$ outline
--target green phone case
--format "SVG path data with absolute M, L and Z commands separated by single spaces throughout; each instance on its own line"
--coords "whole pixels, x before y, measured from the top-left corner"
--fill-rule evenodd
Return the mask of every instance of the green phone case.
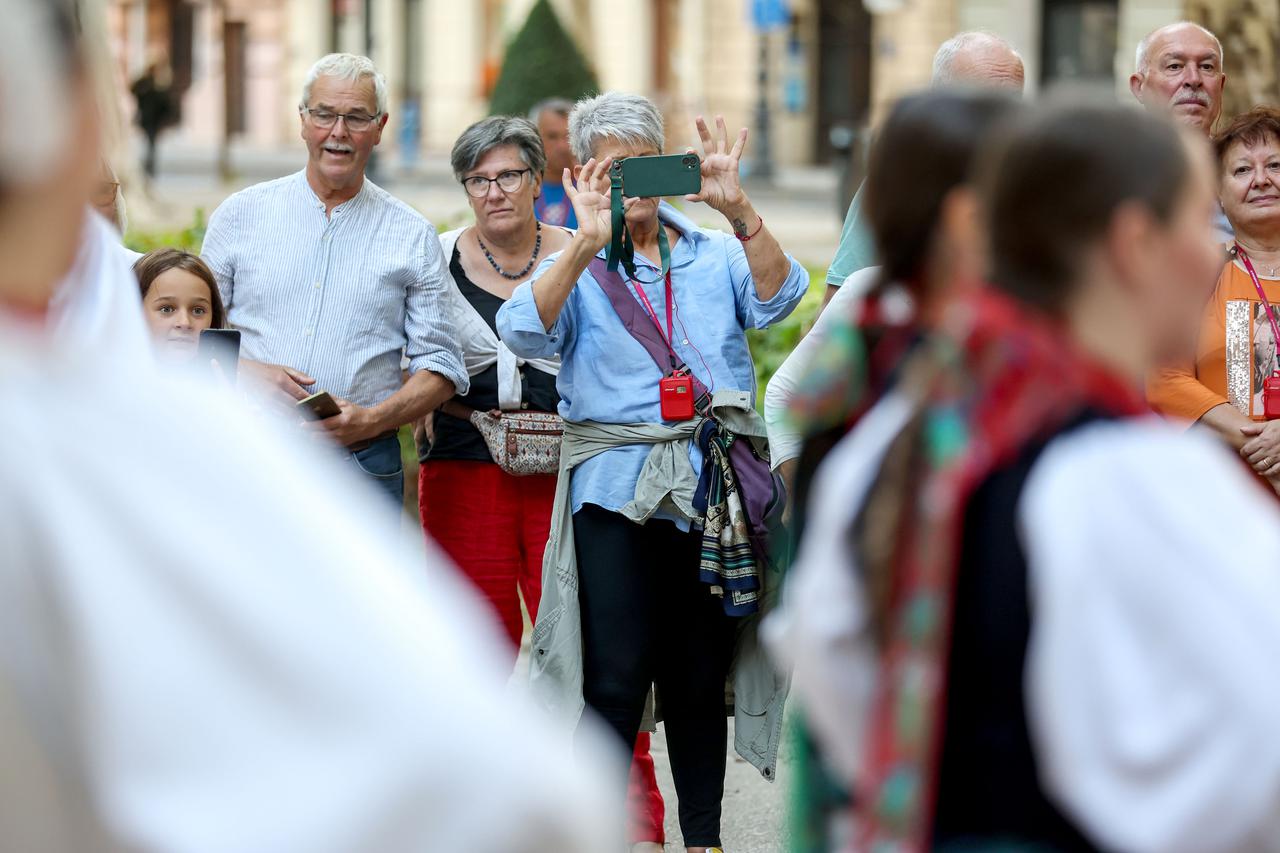
M 701 187 L 701 168 L 699 158 L 693 153 L 682 154 L 628 157 L 620 161 L 624 197 L 658 197 L 697 194 Z

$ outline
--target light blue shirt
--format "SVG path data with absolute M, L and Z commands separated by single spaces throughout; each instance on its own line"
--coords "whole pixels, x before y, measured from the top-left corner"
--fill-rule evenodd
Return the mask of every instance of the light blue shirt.
M 851 201 L 843 226 L 840 241 L 835 255 L 828 270 L 826 281 L 828 285 L 841 287 L 847 278 L 860 270 L 876 264 L 874 240 L 862 208 L 865 181 L 858 189 Z
M 645 349 L 627 331 L 600 285 L 584 269 L 552 329 L 544 329 L 530 287 L 557 259 L 555 254 L 543 261 L 530 281 L 520 285 L 496 316 L 499 335 L 516 355 L 526 358 L 560 355 L 562 363 L 557 385 L 561 398 L 559 414 L 567 420 L 606 423 L 662 423 L 658 389 L 663 374 Z M 664 202 L 658 216 L 682 235 L 672 247 L 672 283 L 674 298 L 674 349 L 697 377 L 712 390 L 742 390 L 754 395 L 756 380 L 744 328 L 764 328 L 790 314 L 808 287 L 808 272 L 790 257 L 790 270 L 779 292 L 769 302 L 759 300 L 742 244 L 729 233 L 695 227 L 692 221 Z M 637 479 L 651 447 L 633 444 L 602 453 L 573 470 L 571 488 L 573 512 L 590 503 L 617 512 L 634 498 Z M 665 329 L 665 290 L 656 265 L 636 254 L 641 280 L 658 279 L 642 286 Z M 701 470 L 702 454 L 692 442 L 689 461 L 696 474 Z
M 453 382 L 459 394 L 465 394 L 470 384 L 445 296 L 447 268 L 434 228 L 423 216 L 366 178 L 357 194 L 328 215 L 302 172 L 255 185 L 230 196 L 213 212 L 203 244 L 202 256 L 215 275 L 230 325 L 242 333 L 242 353 L 246 358 L 289 366 L 315 378 L 311 392 L 325 390 L 362 406 L 376 405 L 402 386 L 401 355 L 406 355 L 409 373 L 430 369 Z

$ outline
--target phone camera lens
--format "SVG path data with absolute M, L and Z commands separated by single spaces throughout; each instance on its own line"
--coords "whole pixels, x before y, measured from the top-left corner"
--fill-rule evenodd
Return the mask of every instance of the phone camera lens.
M 696 155 L 691 154 L 687 154 L 683 159 L 683 164 L 688 167 L 697 165 L 698 161 Z

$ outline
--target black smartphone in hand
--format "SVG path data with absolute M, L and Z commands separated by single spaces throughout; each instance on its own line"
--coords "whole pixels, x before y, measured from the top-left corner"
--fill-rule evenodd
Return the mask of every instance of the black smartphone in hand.
M 204 329 L 200 335 L 197 352 L 198 363 L 211 368 L 210 361 L 216 361 L 221 374 L 227 382 L 234 384 L 237 376 L 241 337 L 240 331 L 229 329 Z

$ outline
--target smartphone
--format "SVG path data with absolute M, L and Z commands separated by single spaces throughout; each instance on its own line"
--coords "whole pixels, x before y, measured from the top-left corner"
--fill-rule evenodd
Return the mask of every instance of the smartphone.
M 620 170 L 623 187 L 623 195 L 627 197 L 657 197 L 696 194 L 701 190 L 701 162 L 695 153 L 682 154 L 628 157 L 616 162 L 612 168 Z
M 297 402 L 295 407 L 309 414 L 313 419 L 320 420 L 340 414 L 341 409 L 328 391 L 321 391 Z
M 201 331 L 196 354 L 200 364 L 209 366 L 211 360 L 216 360 L 221 371 L 226 380 L 232 383 L 236 381 L 241 340 L 241 331 L 228 329 L 206 329 Z

